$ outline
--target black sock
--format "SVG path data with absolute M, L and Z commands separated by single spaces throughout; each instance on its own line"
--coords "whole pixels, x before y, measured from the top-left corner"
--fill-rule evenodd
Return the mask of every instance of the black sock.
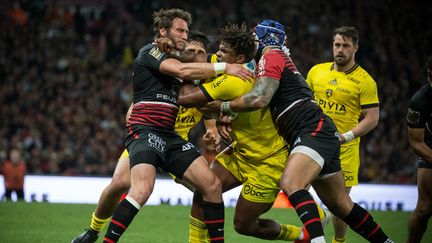
M 353 208 L 349 214 L 344 220 L 350 227 L 352 229 L 370 242 L 377 243 L 381 243 L 385 242 L 389 238 L 382 230 L 380 226 L 376 223 L 371 215 L 364 209 L 355 203 Z
M 209 232 L 210 242 L 213 243 L 220 243 L 224 242 L 224 204 L 222 203 L 214 203 L 202 201 L 202 205 L 204 216 L 204 221 Z
M 133 219 L 139 210 L 132 204 L 127 200 L 129 199 L 124 199 L 117 207 L 113 215 L 104 238 L 104 242 L 110 243 L 117 242 L 126 229 Z
M 295 209 L 299 217 L 309 234 L 311 239 L 324 235 L 322 225 L 320 219 L 318 210 L 316 204 L 314 200 L 307 190 L 302 189 L 302 190 L 297 191 L 288 197 L 292 205 Z

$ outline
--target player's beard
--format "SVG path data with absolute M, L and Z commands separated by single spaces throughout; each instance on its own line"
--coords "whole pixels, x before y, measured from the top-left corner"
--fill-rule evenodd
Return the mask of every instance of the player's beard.
M 351 57 L 345 56 L 337 56 L 334 58 L 334 62 L 335 62 L 337 66 L 342 67 L 346 66 L 351 60 L 352 59 L 352 55 Z
M 178 51 L 184 51 L 186 45 L 186 41 L 184 41 L 179 38 L 178 40 L 172 35 L 171 35 L 170 31 L 167 31 L 166 37 L 172 41 L 174 46 L 174 49 Z

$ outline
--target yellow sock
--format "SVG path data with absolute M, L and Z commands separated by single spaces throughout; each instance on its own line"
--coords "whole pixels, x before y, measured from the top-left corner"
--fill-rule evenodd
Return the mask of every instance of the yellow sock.
M 189 228 L 189 243 L 207 243 L 209 242 L 209 238 L 208 231 L 204 222 L 190 215 Z
M 344 238 L 340 239 L 336 239 L 335 236 L 333 236 L 332 241 L 332 243 L 346 243 L 346 239 Z
M 110 217 L 106 219 L 100 219 L 96 217 L 94 212 L 93 211 L 92 218 L 90 228 L 94 230 L 99 232 L 100 231 L 104 228 L 106 224 L 111 218 L 112 217 Z
M 317 208 L 319 213 L 319 216 L 321 221 L 325 219 L 325 214 L 322 208 L 321 207 L 321 206 L 316 203 Z
M 292 241 L 299 239 L 301 230 L 301 228 L 293 225 L 285 224 L 280 224 L 281 231 L 277 238 L 273 239 L 275 240 L 279 240 Z

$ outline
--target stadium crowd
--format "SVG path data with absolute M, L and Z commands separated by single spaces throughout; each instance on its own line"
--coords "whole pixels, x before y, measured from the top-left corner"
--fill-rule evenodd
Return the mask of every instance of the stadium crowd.
M 202 0 L 177 1 L 172 3 L 155 1 L 115 1 L 101 0 L 79 1 L 16 1 L 2 0 L 0 12 L 0 126 L 0 162 L 6 160 L 11 149 L 18 148 L 22 150 L 28 173 L 58 175 L 93 175 L 110 176 L 123 149 L 124 127 L 124 116 L 131 101 L 131 65 L 138 50 L 152 38 L 151 14 L 157 9 L 177 7 L 190 11 L 195 19 L 192 28 L 202 30 L 211 36 L 227 22 L 246 23 L 251 27 L 263 18 L 273 18 L 290 27 L 289 46 L 298 68 L 304 76 L 315 63 L 332 60 L 331 39 L 333 28 L 342 25 L 353 25 L 359 29 L 361 46 L 357 54 L 357 60 L 376 80 L 380 97 L 380 119 L 378 127 L 362 139 L 360 182 L 415 184 L 416 174 L 415 154 L 408 145 L 405 120 L 409 97 L 424 83 L 426 58 L 432 53 L 432 37 L 429 6 L 427 2 L 397 1 L 346 1 L 342 0 L 319 2 L 310 0 L 276 1 L 265 4 L 257 0 L 222 0 L 218 1 Z

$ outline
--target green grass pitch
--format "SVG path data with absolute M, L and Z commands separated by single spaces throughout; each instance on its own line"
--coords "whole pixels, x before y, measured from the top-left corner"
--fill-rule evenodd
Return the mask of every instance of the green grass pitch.
M 70 242 L 73 237 L 82 232 L 89 224 L 90 216 L 96 205 L 33 203 L 8 203 L 0 203 L 0 242 L 4 243 L 51 242 Z M 163 206 L 146 206 L 142 208 L 122 238 L 121 242 L 177 243 L 188 242 L 188 224 L 189 206 Z M 375 212 L 371 214 L 379 221 L 385 231 L 397 242 L 405 242 L 407 234 L 407 221 L 410 213 L 404 212 Z M 266 242 L 255 238 L 242 236 L 234 231 L 232 223 L 234 208 L 226 208 L 225 242 L 245 243 Z M 299 225 L 300 222 L 292 209 L 271 209 L 265 216 L 285 223 L 288 222 Z M 348 243 L 366 242 L 352 231 L 348 229 Z M 334 228 L 329 224 L 326 228 L 327 242 L 331 242 L 331 236 Z M 432 228 L 425 233 L 423 242 L 432 242 Z M 98 242 L 102 242 L 101 237 Z

